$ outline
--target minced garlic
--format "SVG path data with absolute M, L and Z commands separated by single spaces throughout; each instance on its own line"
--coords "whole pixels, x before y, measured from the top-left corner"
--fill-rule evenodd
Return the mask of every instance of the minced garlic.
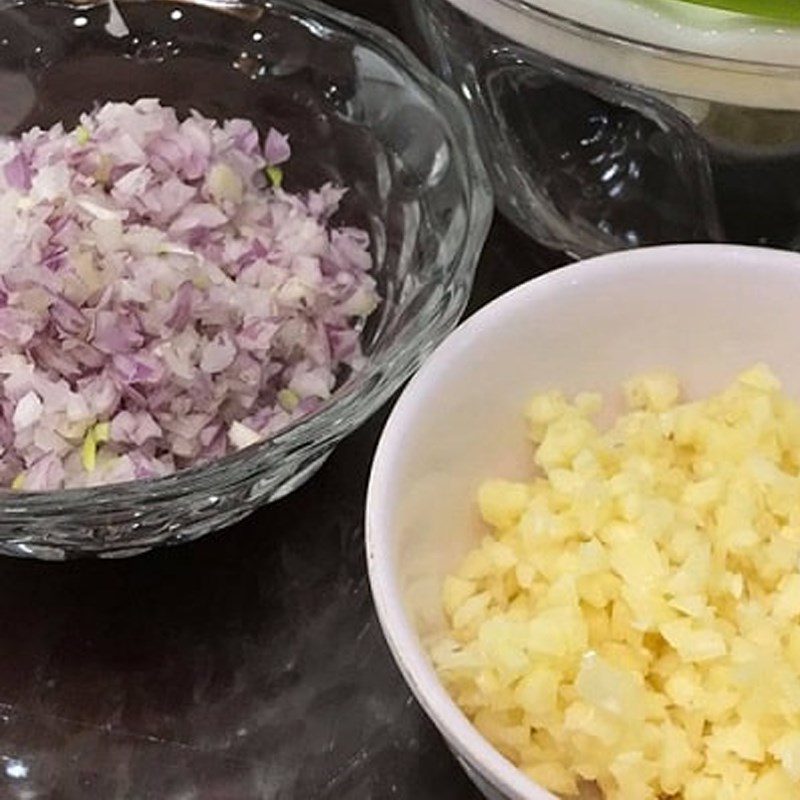
M 536 396 L 527 413 L 540 473 L 527 482 L 489 481 L 479 489 L 480 512 L 492 531 L 445 582 L 443 599 L 451 630 L 432 648 L 433 661 L 451 694 L 486 738 L 537 782 L 565 798 L 599 786 L 607 800 L 795 800 L 800 791 L 800 405 L 783 394 L 777 378 L 760 365 L 741 375 L 726 391 L 703 401 L 680 404 L 678 380 L 667 374 L 644 375 L 624 385 L 628 409 L 607 432 L 600 432 L 591 419 L 602 403 L 597 395 L 582 395 L 570 402 L 556 392 Z

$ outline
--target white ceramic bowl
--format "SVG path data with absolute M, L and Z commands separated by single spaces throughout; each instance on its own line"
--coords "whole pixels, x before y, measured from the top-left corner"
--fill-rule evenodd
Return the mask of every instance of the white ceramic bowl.
M 622 252 L 580 262 L 520 286 L 476 314 L 445 341 L 408 387 L 392 413 L 377 450 L 367 500 L 367 547 L 371 582 L 379 617 L 393 654 L 414 694 L 487 797 L 514 800 L 541 800 L 552 797 L 516 769 L 483 739 L 447 695 L 426 656 L 425 642 L 445 625 L 440 606 L 441 581 L 483 533 L 473 504 L 477 485 L 488 477 L 522 478 L 531 468 L 531 448 L 526 442 L 522 409 L 536 391 L 558 387 L 566 391 L 599 390 L 615 398 L 620 382 L 634 373 L 657 367 L 677 371 L 691 397 L 724 387 L 737 372 L 761 360 L 777 371 L 789 393 L 800 398 L 800 254 L 722 245 L 683 245 Z

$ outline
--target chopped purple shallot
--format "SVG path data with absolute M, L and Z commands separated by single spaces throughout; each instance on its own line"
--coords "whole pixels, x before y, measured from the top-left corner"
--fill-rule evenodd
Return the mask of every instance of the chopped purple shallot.
M 83 116 L 76 130 L 34 128 L 15 140 L 0 140 L 0 451 L 0 486 L 35 491 L 88 486 L 163 476 L 260 442 L 315 409 L 330 396 L 343 369 L 357 370 L 364 363 L 358 331 L 378 303 L 367 232 L 331 224 L 346 189 L 328 184 L 300 196 L 281 189 L 282 166 L 291 156 L 288 138 L 272 129 L 262 141 L 252 123 L 238 118 L 219 123 L 195 112 L 184 120 L 152 98 L 132 103 L 109 103 Z

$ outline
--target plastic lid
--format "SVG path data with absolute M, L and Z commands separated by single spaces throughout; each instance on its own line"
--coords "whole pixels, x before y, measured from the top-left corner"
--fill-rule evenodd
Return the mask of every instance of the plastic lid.
M 448 0 L 456 7 L 516 42 L 570 64 L 626 82 L 667 93 L 753 107 L 800 110 L 800 24 L 709 7 L 705 3 L 762 4 L 763 0 Z M 773 11 L 788 0 L 765 0 Z

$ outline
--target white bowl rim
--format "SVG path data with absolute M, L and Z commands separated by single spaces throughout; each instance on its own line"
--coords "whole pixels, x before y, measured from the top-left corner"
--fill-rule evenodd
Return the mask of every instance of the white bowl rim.
M 372 594 L 380 624 L 395 660 L 412 692 L 431 720 L 454 748 L 496 788 L 516 800 L 558 800 L 554 796 L 537 785 L 486 741 L 451 698 L 439 680 L 405 611 L 395 571 L 388 526 L 382 523 L 395 455 L 402 448 L 405 433 L 427 394 L 436 384 L 440 367 L 468 346 L 471 340 L 482 331 L 495 325 L 518 306 L 530 304 L 535 295 L 574 284 L 584 278 L 612 277 L 615 272 L 629 270 L 634 263 L 643 268 L 652 267 L 674 258 L 691 259 L 706 258 L 727 259 L 733 269 L 737 263 L 747 266 L 763 261 L 778 269 L 800 270 L 800 253 L 740 245 L 704 243 L 694 244 L 661 245 L 611 253 L 572 263 L 525 282 L 484 306 L 452 333 L 427 361 L 409 384 L 394 407 L 376 448 L 367 491 L 365 526 L 367 564 Z

